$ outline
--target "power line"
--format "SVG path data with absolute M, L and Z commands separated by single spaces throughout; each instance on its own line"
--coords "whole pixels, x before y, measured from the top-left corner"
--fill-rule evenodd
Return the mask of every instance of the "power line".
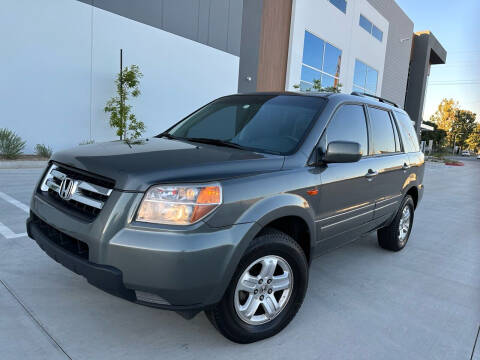
M 428 86 L 434 86 L 458 85 L 478 85 L 480 84 L 480 80 L 454 80 L 452 81 L 433 81 L 428 83 Z

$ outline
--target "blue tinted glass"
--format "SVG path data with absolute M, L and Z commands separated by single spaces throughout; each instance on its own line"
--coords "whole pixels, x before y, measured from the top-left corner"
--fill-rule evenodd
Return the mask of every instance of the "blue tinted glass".
M 365 86 L 368 91 L 374 94 L 376 93 L 377 88 L 377 84 L 378 72 L 372 68 L 368 67 L 367 68 L 367 73 L 366 84 Z
M 300 82 L 300 91 L 311 91 L 312 87 L 312 85 L 308 83 L 301 81 Z
M 361 87 L 365 87 L 366 71 L 366 65 L 357 59 L 355 63 L 354 80 L 354 84 Z
M 302 66 L 301 76 L 301 80 L 307 81 L 308 82 L 313 83 L 313 80 L 317 79 L 318 81 L 320 78 L 320 72 L 317 71 L 305 66 Z
M 346 13 L 347 2 L 344 0 L 330 0 L 331 3 L 341 11 L 344 13 Z
M 372 27 L 372 23 L 362 15 L 360 15 L 359 25 L 363 28 L 370 33 L 371 33 Z
M 382 41 L 383 36 L 383 32 L 380 29 L 373 25 L 372 34 L 372 35 L 380 41 Z
M 325 47 L 324 66 L 322 70 L 327 73 L 338 77 L 340 72 L 341 55 L 342 51 L 331 45 L 326 42 Z
M 304 45 L 303 58 L 302 62 L 315 68 L 322 69 L 323 52 L 324 46 L 324 41 L 306 31 L 305 34 Z
M 359 92 L 362 93 L 366 92 L 364 90 L 364 89 L 361 88 L 356 86 L 353 86 L 353 91 Z
M 321 86 L 325 88 L 327 87 L 331 87 L 335 85 L 335 79 L 332 77 L 324 74 L 322 75 Z

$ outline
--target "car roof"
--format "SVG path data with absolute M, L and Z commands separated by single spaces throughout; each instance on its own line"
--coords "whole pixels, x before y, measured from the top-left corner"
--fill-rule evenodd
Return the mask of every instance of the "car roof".
M 347 102 L 359 102 L 378 107 L 382 107 L 390 110 L 395 111 L 402 113 L 407 114 L 403 109 L 395 105 L 394 103 L 384 99 L 372 97 L 367 94 L 355 93 L 350 94 L 342 93 L 321 92 L 279 91 L 274 91 L 270 92 L 256 92 L 242 93 L 229 96 L 248 95 L 253 95 L 257 96 L 261 95 L 270 96 L 281 95 L 296 96 L 315 97 L 319 97 L 327 99 L 328 101 L 332 101 L 340 103 Z

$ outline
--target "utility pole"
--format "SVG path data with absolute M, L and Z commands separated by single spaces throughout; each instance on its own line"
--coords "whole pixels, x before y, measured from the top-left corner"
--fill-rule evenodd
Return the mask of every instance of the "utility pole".
M 122 121 L 123 129 L 121 137 L 120 135 L 120 141 L 121 139 L 122 141 L 125 130 L 126 123 L 126 119 L 123 119 L 124 109 L 123 90 L 123 72 L 122 74 L 123 68 L 123 49 L 120 49 L 120 89 L 121 87 L 120 96 L 120 114 Z

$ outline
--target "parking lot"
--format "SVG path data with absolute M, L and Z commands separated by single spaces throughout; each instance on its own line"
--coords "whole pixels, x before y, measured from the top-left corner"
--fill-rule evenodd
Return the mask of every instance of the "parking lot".
M 24 233 L 30 195 L 42 169 L 0 169 L 0 359 L 228 359 L 472 359 L 480 360 L 480 344 L 473 350 L 480 324 L 480 160 L 466 159 L 464 167 L 457 167 L 434 163 L 427 163 L 424 198 L 417 212 L 409 244 L 401 253 L 392 253 L 379 248 L 373 233 L 349 245 L 318 258 L 311 266 L 309 288 L 303 307 L 291 324 L 276 337 L 250 345 L 237 345 L 223 338 L 210 324 L 203 313 L 189 321 L 174 313 L 140 306 L 111 296 L 91 286 L 83 279 L 54 262 Z

